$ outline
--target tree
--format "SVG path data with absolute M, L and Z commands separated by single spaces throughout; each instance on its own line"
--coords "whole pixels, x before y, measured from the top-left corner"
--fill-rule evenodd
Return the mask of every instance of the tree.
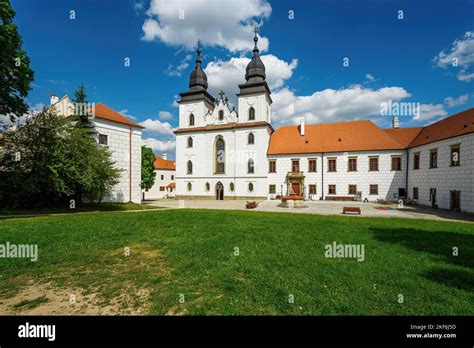
M 67 128 L 64 118 L 57 115 L 49 109 L 45 109 L 36 116 L 29 117 L 17 130 L 13 128 L 6 131 L 2 139 L 4 148 L 0 156 L 0 177 L 0 203 L 5 206 L 14 207 L 22 206 L 31 207 L 57 203 L 74 192 L 73 187 L 67 184 L 67 177 L 55 178 L 51 164 L 60 162 L 60 158 L 55 150 L 61 142 L 61 136 Z
M 53 171 L 57 176 L 56 182 L 67 179 L 69 180 L 74 188 L 76 204 L 80 204 L 83 197 L 91 201 L 100 201 L 119 181 L 121 170 L 115 168 L 108 149 L 98 145 L 87 136 L 87 130 L 75 127 L 71 127 L 67 135 L 56 149 L 58 155 L 61 159 L 56 163 L 52 164 Z
M 34 79 L 34 72 L 29 68 L 30 60 L 26 53 L 22 48 L 22 41 L 16 26 L 12 23 L 15 13 L 9 1 L 10 0 L 0 0 L 0 97 L 0 114 L 3 118 L 9 116 L 12 123 L 16 117 L 27 113 L 28 107 L 24 100 L 31 89 L 31 84 Z
M 150 189 L 154 185 L 156 174 L 154 166 L 155 156 L 152 149 L 142 145 L 141 150 L 142 162 L 141 177 L 141 188 L 145 190 Z M 142 197 L 145 198 L 145 192 Z
M 90 136 L 92 138 L 95 134 L 95 127 L 92 121 L 92 111 L 90 105 L 87 100 L 84 85 L 81 83 L 77 90 L 75 91 L 73 100 L 74 104 L 74 119 L 76 127 L 86 130 L 85 134 Z
M 4 148 L 0 155 L 0 205 L 11 207 L 38 207 L 52 205 L 63 205 L 68 204 L 71 198 L 75 198 L 77 205 L 81 203 L 83 196 L 91 201 L 101 201 L 104 196 L 109 193 L 113 186 L 118 183 L 121 171 L 115 168 L 108 149 L 100 146 L 86 135 L 86 130 L 76 127 L 63 117 L 58 115 L 50 108 L 46 108 L 37 115 L 28 118 L 25 123 L 16 129 L 7 130 L 2 138 Z

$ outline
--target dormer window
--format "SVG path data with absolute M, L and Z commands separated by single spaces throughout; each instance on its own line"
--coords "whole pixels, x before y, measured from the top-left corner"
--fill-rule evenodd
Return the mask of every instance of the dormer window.
M 248 116 L 248 120 L 251 121 L 251 120 L 255 120 L 255 109 L 252 107 L 249 108 Z
M 221 121 L 224 119 L 224 114 L 223 110 L 220 110 L 218 114 L 218 118 L 220 122 Z
M 189 119 L 189 126 L 194 126 L 195 122 L 194 115 L 192 114 L 190 114 Z

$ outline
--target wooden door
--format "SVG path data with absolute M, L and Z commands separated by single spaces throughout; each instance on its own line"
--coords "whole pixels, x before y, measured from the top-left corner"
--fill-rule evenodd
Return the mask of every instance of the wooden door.
M 292 191 L 293 191 L 295 195 L 301 195 L 300 188 L 300 184 L 298 183 L 292 183 Z
M 461 201 L 460 196 L 460 191 L 451 191 L 451 210 L 460 211 L 460 205 Z

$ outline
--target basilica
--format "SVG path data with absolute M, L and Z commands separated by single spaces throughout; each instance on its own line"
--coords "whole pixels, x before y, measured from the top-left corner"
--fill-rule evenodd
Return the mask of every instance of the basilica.
M 308 200 L 330 200 L 393 201 L 407 199 L 437 208 L 474 212 L 474 109 L 470 109 L 424 127 L 400 128 L 397 116 L 393 120 L 393 128 L 384 129 L 368 120 L 362 120 L 322 124 L 306 124 L 303 117 L 299 125 L 284 126 L 274 130 L 271 123 L 271 92 L 266 80 L 265 67 L 259 55 L 258 38 L 255 34 L 253 53 L 237 95 L 237 109 L 229 106 L 229 100 L 222 91 L 216 99 L 208 91 L 207 77 L 202 67 L 201 48 L 198 44 L 196 64 L 190 76 L 188 91 L 179 94 L 179 126 L 176 130 L 176 199 L 275 199 L 281 196 L 296 195 Z

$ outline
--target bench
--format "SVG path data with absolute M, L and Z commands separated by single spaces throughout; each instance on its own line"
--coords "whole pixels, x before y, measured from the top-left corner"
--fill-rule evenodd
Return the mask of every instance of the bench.
M 246 209 L 255 209 L 257 206 L 257 202 L 255 201 L 247 201 L 246 204 Z
M 352 214 L 356 214 L 361 215 L 361 209 L 358 207 L 343 207 L 343 214 L 348 214 L 348 213 Z
M 325 200 L 332 201 L 353 201 L 354 199 L 354 197 L 352 196 L 327 196 L 326 195 Z

